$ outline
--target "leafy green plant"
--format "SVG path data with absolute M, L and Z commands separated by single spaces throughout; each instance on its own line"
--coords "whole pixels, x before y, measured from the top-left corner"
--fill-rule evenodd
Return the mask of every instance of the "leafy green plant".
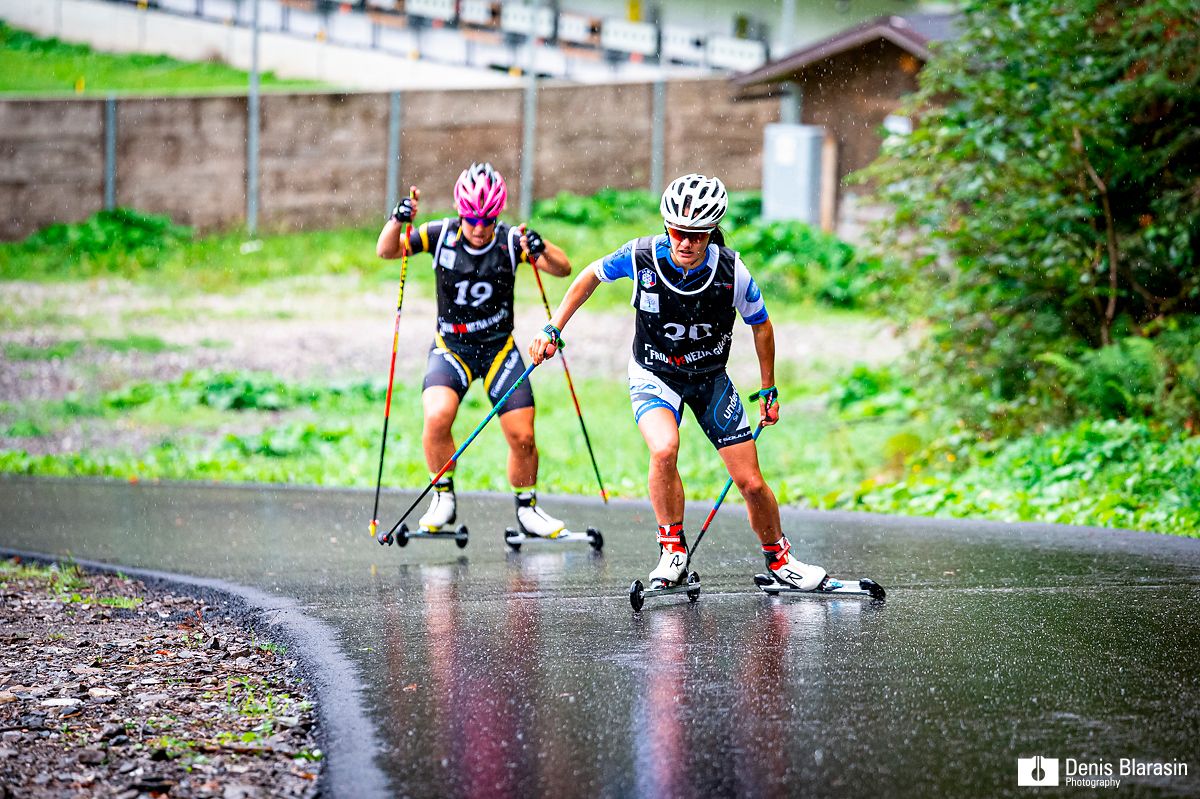
M 82 222 L 51 225 L 29 236 L 23 244 L 30 249 L 53 249 L 63 252 L 94 254 L 108 251 L 118 247 L 132 250 L 145 247 L 159 248 L 191 239 L 193 235 L 191 228 L 174 224 L 168 216 L 142 213 L 128 208 L 118 208 L 110 210 L 101 210 Z
M 95 601 L 99 604 L 108 607 L 130 610 L 135 609 L 143 603 L 143 599 L 138 597 L 107 596 L 97 597 Z
M 909 459 L 907 475 L 896 481 L 867 481 L 855 491 L 824 498 L 825 506 L 926 515 L 994 518 L 1009 521 L 1036 521 L 1121 527 L 1200 537 L 1200 438 L 1153 426 L 1142 421 L 1085 420 L 1070 426 L 1006 441 L 985 441 L 959 437 L 939 440 Z
M 790 302 L 813 300 L 832 307 L 847 308 L 859 307 L 870 298 L 877 271 L 881 268 L 878 260 L 860 258 L 851 245 L 801 222 L 771 222 L 756 221 L 731 229 L 727 243 L 752 264 L 756 282 L 772 300 Z

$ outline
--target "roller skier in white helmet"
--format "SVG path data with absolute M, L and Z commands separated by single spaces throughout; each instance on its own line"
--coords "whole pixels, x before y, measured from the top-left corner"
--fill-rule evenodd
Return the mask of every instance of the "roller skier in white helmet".
M 791 555 L 790 545 L 783 533 L 777 500 L 761 474 L 753 434 L 738 393 L 725 370 L 737 314 L 752 327 L 761 380 L 761 423 L 773 426 L 779 419 L 778 393 L 774 385 L 774 333 L 761 294 L 738 254 L 725 246 L 719 224 L 729 206 L 727 192 L 719 178 L 690 173 L 671 182 L 660 199 L 665 233 L 635 239 L 579 273 L 546 327 L 530 344 L 529 353 L 535 364 L 555 355 L 563 328 L 599 285 L 626 277 L 634 281 L 635 337 L 627 374 L 634 418 L 650 451 L 649 491 L 658 526 L 659 561 L 650 574 L 651 589 L 679 585 L 686 577 L 688 553 L 684 529 L 684 492 L 677 466 L 679 428 L 684 406 L 688 406 L 720 456 L 746 502 L 750 525 L 758 537 L 770 572 L 785 585 L 805 591 L 819 589 L 827 575 L 823 567 L 806 564 Z

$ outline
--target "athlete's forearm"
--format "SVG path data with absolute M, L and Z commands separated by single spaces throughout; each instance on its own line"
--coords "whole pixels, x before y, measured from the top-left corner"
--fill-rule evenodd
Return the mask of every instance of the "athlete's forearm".
M 774 369 L 775 359 L 775 342 L 772 324 L 769 319 L 761 323 L 752 326 L 755 347 L 759 362 L 762 388 L 769 388 L 775 385 Z
M 571 272 L 571 266 L 568 258 L 564 250 L 551 242 L 545 241 L 545 250 L 538 260 L 537 267 L 547 273 L 559 277 L 568 276 Z
M 402 255 L 401 242 L 404 234 L 405 226 L 396 220 L 389 217 L 378 237 L 376 250 L 378 258 L 393 259 L 398 258 Z
M 550 323 L 560 330 L 562 330 L 575 313 L 592 294 L 599 285 L 600 281 L 591 269 L 586 269 L 575 278 L 553 315 Z

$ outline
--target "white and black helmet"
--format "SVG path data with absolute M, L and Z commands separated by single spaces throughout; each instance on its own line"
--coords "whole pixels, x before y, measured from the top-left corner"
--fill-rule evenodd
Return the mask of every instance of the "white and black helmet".
M 720 179 L 693 173 L 678 178 L 671 182 L 661 197 L 660 211 L 667 226 L 683 231 L 706 232 L 716 228 L 726 212 L 728 205 L 728 194 Z

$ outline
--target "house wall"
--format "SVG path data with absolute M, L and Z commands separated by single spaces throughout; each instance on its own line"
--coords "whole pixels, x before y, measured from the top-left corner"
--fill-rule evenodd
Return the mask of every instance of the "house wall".
M 847 175 L 870 164 L 878 154 L 883 139 L 879 132 L 885 119 L 899 107 L 901 96 L 916 91 L 920 60 L 890 42 L 880 40 L 848 52 L 840 54 L 801 71 L 796 78 L 803 91 L 801 118 L 803 123 L 822 126 L 835 136 L 838 146 L 837 176 L 840 184 Z

